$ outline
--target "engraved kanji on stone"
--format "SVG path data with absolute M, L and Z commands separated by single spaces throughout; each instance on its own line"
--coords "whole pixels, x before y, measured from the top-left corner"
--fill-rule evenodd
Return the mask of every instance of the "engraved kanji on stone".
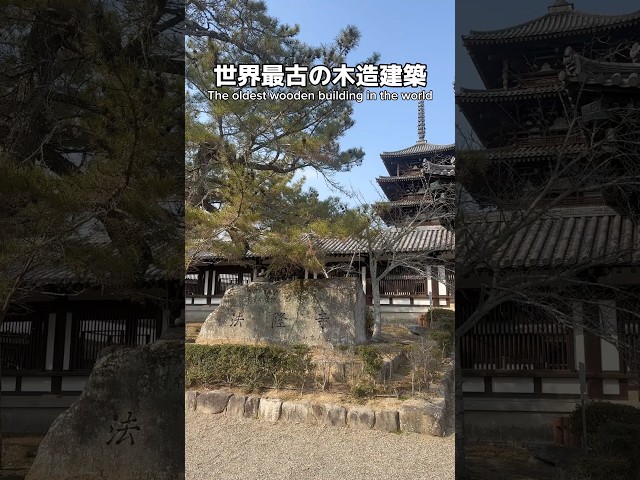
M 230 325 L 228 326 L 233 327 L 238 326 L 242 326 L 242 322 L 244 321 L 244 318 L 239 312 L 231 321 Z
M 324 332 L 325 324 L 328 323 L 329 318 L 327 313 L 325 311 L 321 310 L 319 314 L 317 315 L 316 319 L 319 324 L 322 331 Z
M 106 443 L 106 445 L 110 445 L 117 436 L 119 436 L 114 444 L 118 445 L 128 438 L 130 441 L 130 445 L 134 445 L 134 439 L 131 431 L 140 431 L 141 427 L 133 424 L 137 422 L 137 418 L 132 418 L 133 413 L 129 411 L 127 419 L 123 421 L 119 421 L 118 415 L 114 415 L 112 424 L 110 426 L 110 431 L 111 437 Z
M 284 322 L 285 318 L 285 313 L 283 312 L 275 312 L 274 314 L 273 312 L 272 323 L 272 328 L 277 327 L 284 327 L 286 326 Z

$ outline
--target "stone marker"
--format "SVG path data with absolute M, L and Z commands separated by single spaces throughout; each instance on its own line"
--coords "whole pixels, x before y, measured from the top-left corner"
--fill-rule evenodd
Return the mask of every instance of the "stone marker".
M 302 344 L 323 346 L 366 343 L 365 300 L 360 281 L 356 278 L 342 277 L 337 278 L 310 280 L 296 280 L 280 282 L 259 282 L 230 288 L 225 294 L 220 305 L 206 320 L 195 343 L 237 343 L 260 344 L 266 343 L 283 345 Z
M 183 343 L 174 341 L 160 341 L 141 347 L 110 347 L 98 360 L 82 393 L 74 403 L 54 421 L 39 448 L 26 480 L 60 480 L 64 479 L 105 480 L 139 479 L 144 480 L 169 480 L 184 478 L 184 416 L 185 408 Z

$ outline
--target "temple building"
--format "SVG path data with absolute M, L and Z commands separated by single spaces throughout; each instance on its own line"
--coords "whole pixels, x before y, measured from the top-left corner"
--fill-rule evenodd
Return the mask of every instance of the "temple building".
M 462 368 L 466 435 L 470 438 L 514 439 L 535 437 L 552 439 L 552 418 L 573 412 L 583 388 L 589 398 L 638 404 L 637 370 L 639 339 L 640 234 L 638 224 L 638 191 L 626 177 L 637 175 L 640 92 L 640 11 L 621 15 L 592 14 L 576 10 L 570 2 L 556 0 L 545 15 L 522 24 L 493 31 L 471 31 L 462 41 L 486 88 L 480 89 L 457 88 L 456 102 L 484 149 L 458 153 L 458 176 L 467 171 L 464 184 L 477 209 L 465 215 L 466 236 L 457 235 L 456 253 L 460 256 L 456 277 L 457 327 L 465 331 L 456 357 Z M 586 382 L 580 383 L 580 369 L 585 368 Z M 502 287 L 501 297 L 492 282 Z
M 2 374 L 2 432 L 45 433 L 57 416 L 69 407 L 80 395 L 102 350 L 111 346 L 136 346 L 149 344 L 159 339 L 161 335 L 180 315 L 180 306 L 171 306 L 167 299 L 175 298 L 182 282 L 168 282 L 163 272 L 153 266 L 148 269 L 134 293 L 106 288 L 76 274 L 62 266 L 38 270 L 24 283 L 28 287 L 33 286 L 34 292 L 10 310 L 0 327 L 0 346 Z
M 377 182 L 387 198 L 387 202 L 376 203 L 376 208 L 381 217 L 390 225 L 402 226 L 408 224 L 438 225 L 453 211 L 452 189 L 446 187 L 455 181 L 455 172 L 454 168 L 455 158 L 454 144 L 439 145 L 428 143 L 425 139 L 425 126 L 424 101 L 420 101 L 418 120 L 418 140 L 415 145 L 397 151 L 383 152 L 380 156 L 390 176 L 379 176 Z

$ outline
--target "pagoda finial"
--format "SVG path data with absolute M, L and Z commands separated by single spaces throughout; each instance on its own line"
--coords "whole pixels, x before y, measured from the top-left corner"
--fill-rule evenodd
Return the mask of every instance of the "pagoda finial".
M 425 125 L 424 104 L 424 100 L 420 100 L 418 107 L 418 143 L 425 143 Z
M 565 0 L 556 0 L 553 5 L 549 6 L 548 9 L 549 13 L 557 13 L 568 12 L 574 10 L 573 3 L 570 3 Z

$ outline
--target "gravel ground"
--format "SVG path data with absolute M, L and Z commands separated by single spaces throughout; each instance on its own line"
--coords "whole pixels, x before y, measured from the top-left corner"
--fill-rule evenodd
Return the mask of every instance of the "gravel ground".
M 416 434 L 396 434 L 335 427 L 326 427 L 280 422 L 274 424 L 257 420 L 187 411 L 185 415 L 186 431 L 186 480 L 214 479 L 219 480 L 285 479 L 298 480 L 311 480 L 438 479 L 454 479 L 454 435 L 442 438 Z

